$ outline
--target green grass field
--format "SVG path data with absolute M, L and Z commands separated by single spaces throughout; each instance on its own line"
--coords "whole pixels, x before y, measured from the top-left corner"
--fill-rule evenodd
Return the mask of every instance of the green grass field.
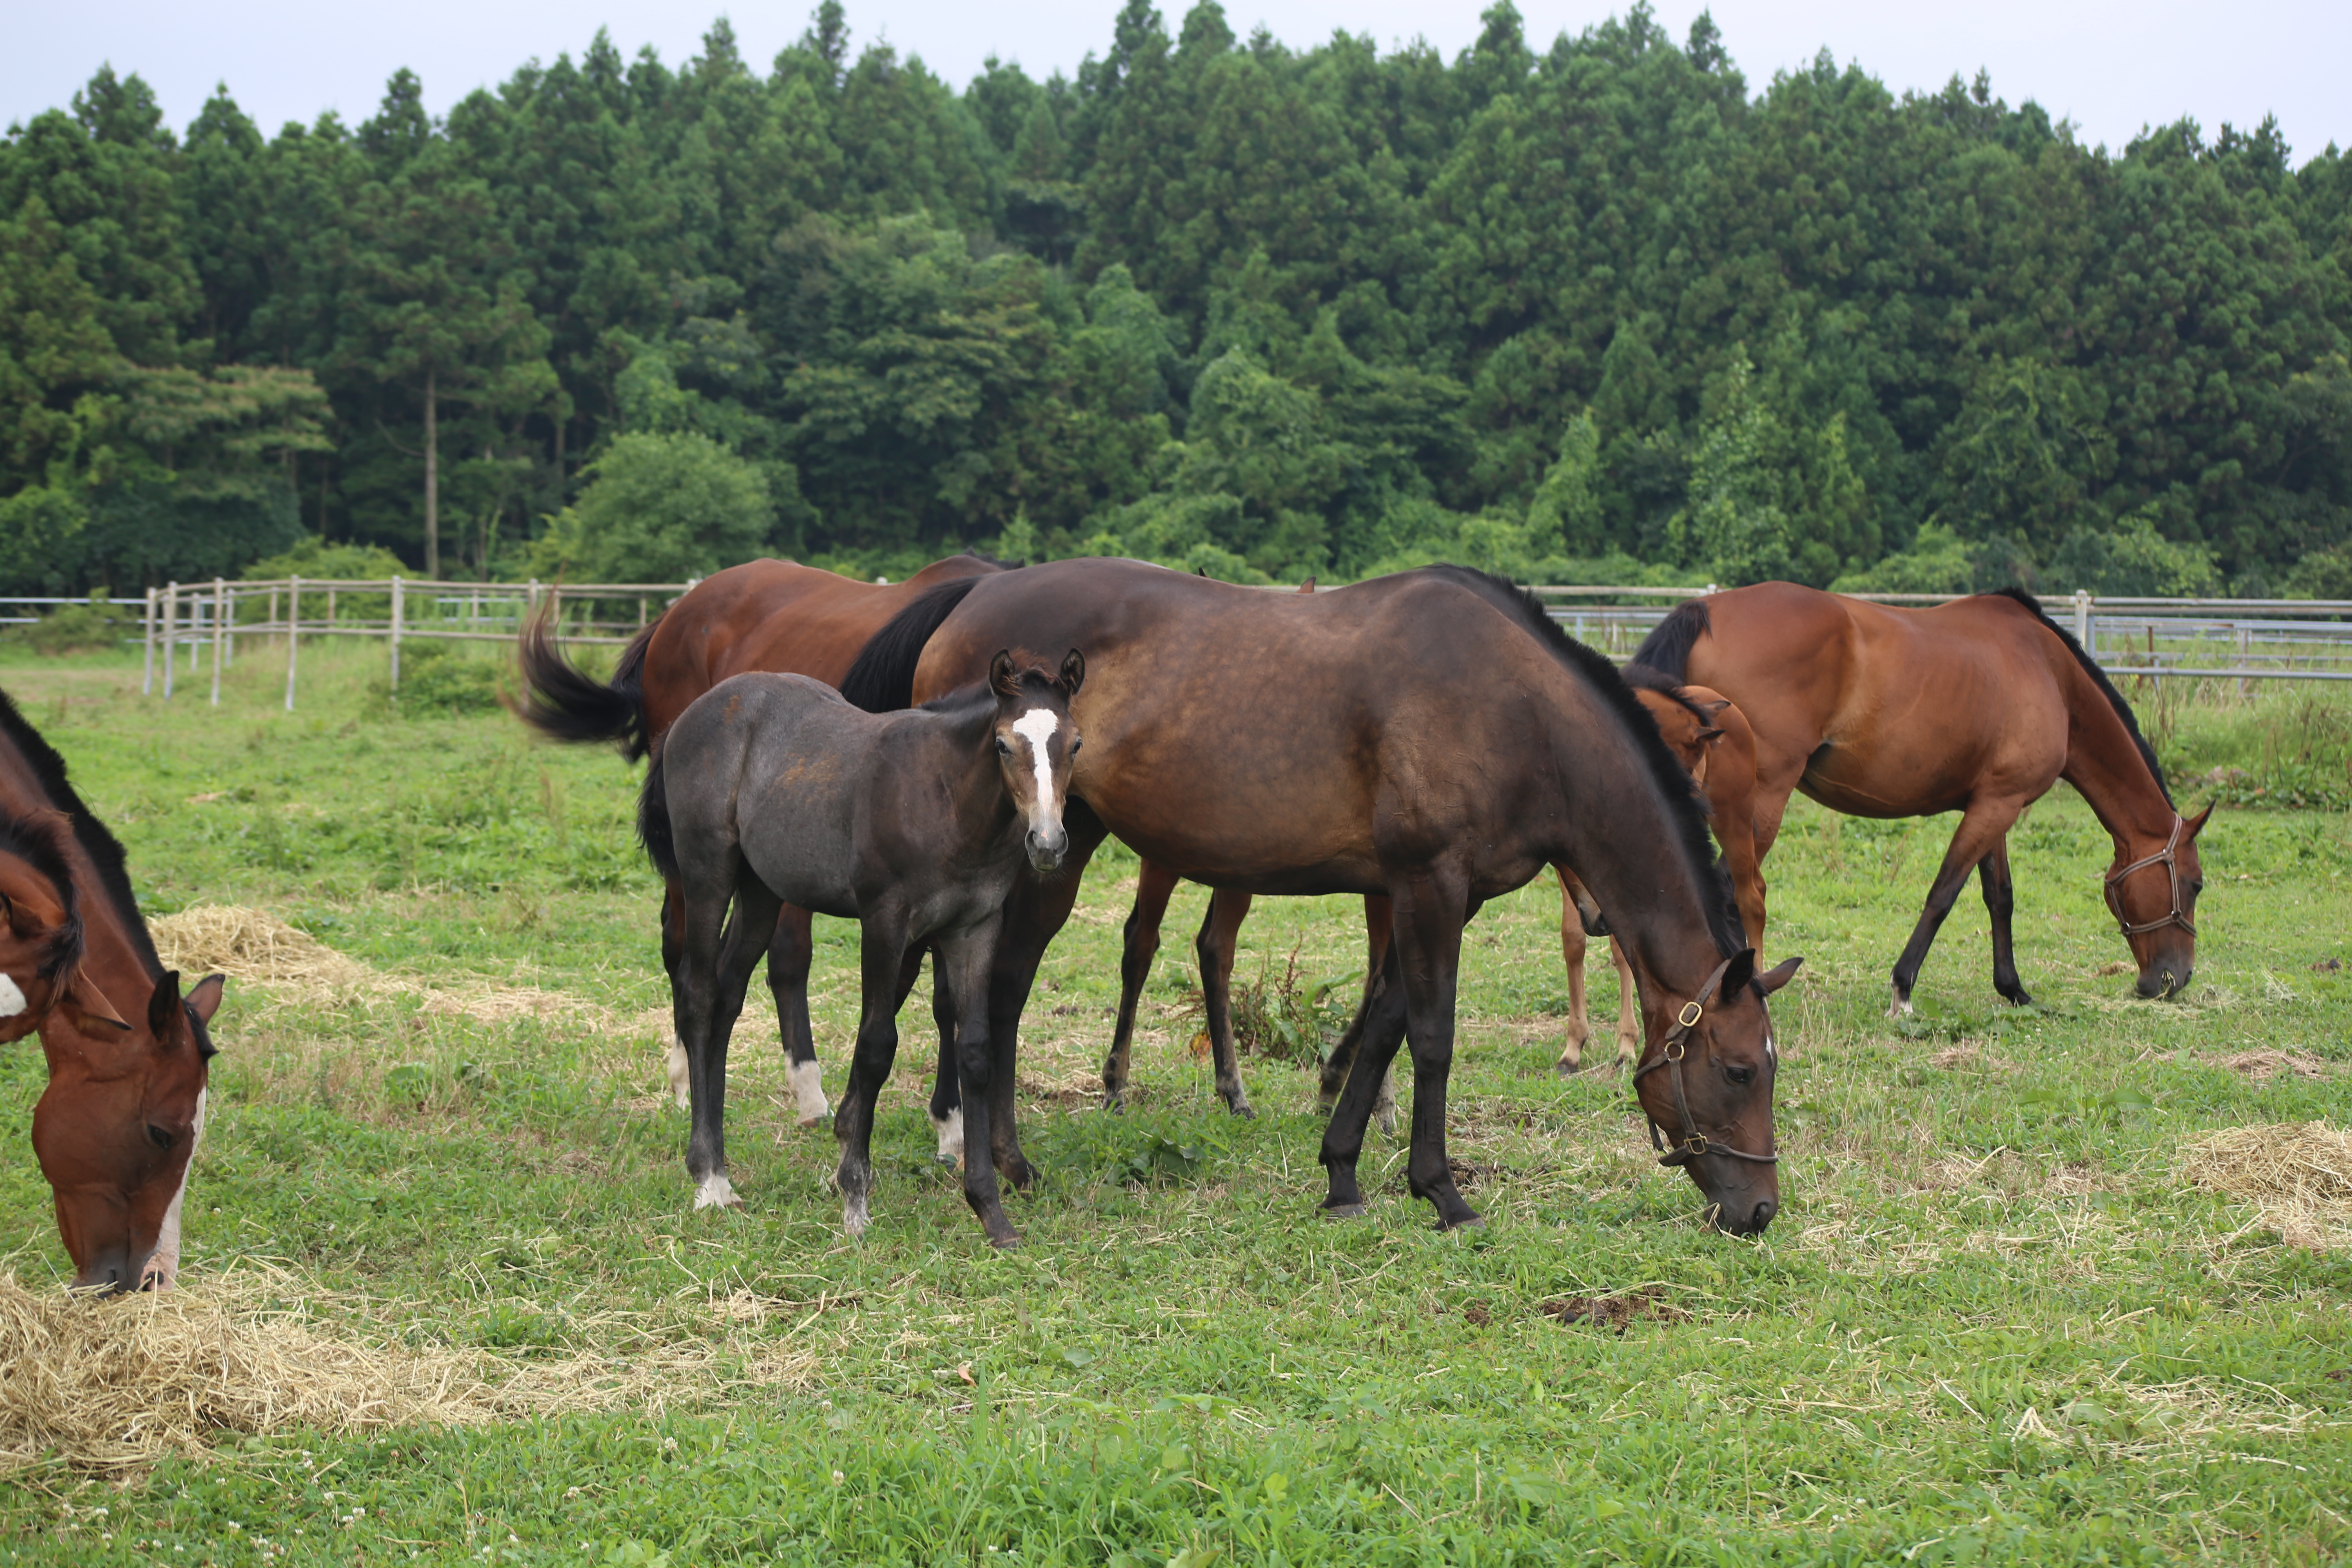
M 1450 1134 L 1485 1229 L 1442 1236 L 1403 1188 L 1401 1142 L 1367 1150 L 1368 1219 L 1322 1221 L 1312 1074 L 1297 1062 L 1244 1058 L 1257 1121 L 1228 1120 L 1186 1047 L 1189 941 L 1204 895 L 1181 896 L 1145 1005 L 1135 1110 L 1114 1119 L 1094 1107 L 1135 859 L 1109 847 L 1043 973 L 1023 1039 L 1024 1141 L 1045 1182 L 1010 1207 L 1028 1246 L 994 1256 L 929 1150 L 928 1013 L 915 1006 L 877 1129 L 873 1230 L 855 1247 L 840 1232 L 830 1131 L 797 1127 L 777 1051 L 738 1040 L 730 1146 L 741 1211 L 689 1213 L 682 1117 L 661 1098 L 653 884 L 627 833 L 636 775 L 609 754 L 535 744 L 504 714 L 402 718 L 368 689 L 378 650 L 307 651 L 301 710 L 282 712 L 282 664 L 241 659 L 222 707 L 141 698 L 131 659 L 0 657 L 0 679 L 67 755 L 91 805 L 121 831 L 151 915 L 211 903 L 260 906 L 394 980 L 362 1004 L 236 984 L 215 1023 L 213 1117 L 190 1189 L 186 1279 L 266 1280 L 277 1306 L 372 1343 L 479 1352 L 494 1370 L 565 1365 L 637 1392 L 614 1408 L 472 1427 L 245 1436 L 120 1482 L 51 1463 L 0 1480 L 0 1557 L 27 1563 L 2318 1563 L 2352 1556 L 2352 1270 L 2342 1249 L 2287 1244 L 2254 1208 L 2190 1185 L 2183 1146 L 2242 1124 L 2352 1120 L 2352 973 L 2314 967 L 2346 953 L 2352 827 L 2341 812 L 2224 809 L 2207 833 L 2198 978 L 2182 1004 L 2137 1002 L 2097 888 L 2108 840 L 2063 786 L 2015 835 L 2021 966 L 2040 1006 L 2000 1009 L 1975 895 L 1959 906 L 1922 976 L 1920 1021 L 1885 1021 L 1885 979 L 1950 824 L 1841 820 L 1800 803 L 1771 861 L 1771 955 L 1807 958 L 1777 1009 L 1783 1213 L 1759 1242 L 1703 1231 L 1695 1187 L 1654 1165 L 1622 1076 L 1552 1077 L 1566 1000 L 1547 884 L 1490 905 L 1470 931 Z M 30 1046 L 0 1054 L 0 1266 L 45 1289 L 67 1271 L 26 1134 L 42 1065 Z M 1314 985 L 1360 966 L 1360 911 L 1326 899 L 1260 903 L 1236 978 Z M 814 998 L 828 1090 L 837 1093 L 856 1001 L 855 931 L 824 921 Z M 2226 1060 L 2250 1050 L 2300 1052 L 2317 1067 L 2257 1079 Z M 1608 1017 L 1616 987 L 1595 944 L 1593 1008 Z

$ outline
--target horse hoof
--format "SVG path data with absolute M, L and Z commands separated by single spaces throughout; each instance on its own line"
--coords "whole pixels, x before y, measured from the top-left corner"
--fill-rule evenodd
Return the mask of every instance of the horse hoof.
M 1125 1109 L 1123 1096 L 1116 1092 L 1109 1092 L 1105 1095 L 1101 1109 L 1106 1112 L 1112 1114 L 1122 1114 Z
M 1023 1247 L 1023 1237 L 1009 1227 L 1001 1233 L 991 1233 L 988 1237 L 988 1243 L 992 1248 L 1002 1251 L 1014 1250 Z
M 1553 1070 L 1555 1075 L 1562 1079 L 1568 1079 L 1579 1076 L 1581 1070 L 1580 1061 L 1570 1059 L 1564 1057 L 1553 1063 Z
M 1368 1212 L 1366 1205 L 1360 1201 L 1338 1204 L 1325 1203 L 1320 1211 L 1324 1217 L 1330 1219 L 1352 1219 L 1364 1217 Z
M 696 1211 L 712 1207 L 740 1207 L 743 1202 L 735 1192 L 728 1176 L 723 1173 L 715 1173 L 702 1179 L 697 1188 L 693 1206 Z
M 998 1173 L 1003 1181 L 1016 1190 L 1026 1191 L 1034 1185 L 1037 1179 L 1035 1171 L 1022 1158 L 1016 1155 L 1008 1160 L 998 1162 Z
M 1253 1107 L 1244 1100 L 1237 1100 L 1228 1103 L 1229 1113 L 1237 1119 L 1254 1120 L 1256 1114 Z
M 1440 1217 L 1435 1227 L 1443 1232 L 1474 1228 L 1485 1229 L 1486 1222 L 1483 1216 L 1474 1211 L 1465 1211 L 1463 1216 L 1451 1219 Z

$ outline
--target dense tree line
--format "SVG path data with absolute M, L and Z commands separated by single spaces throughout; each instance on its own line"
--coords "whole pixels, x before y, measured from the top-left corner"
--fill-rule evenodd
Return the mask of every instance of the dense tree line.
M 890 574 L 962 543 L 1016 557 L 1117 550 L 1243 576 L 1341 575 L 1445 556 L 1530 574 L 1953 588 L 2018 580 L 2116 589 L 2352 592 L 2352 160 L 2334 148 L 2295 168 L 2277 131 L 2168 125 L 2112 153 L 1976 83 L 1905 98 L 1827 56 L 1752 94 L 1704 16 L 1678 46 L 1643 8 L 1538 49 L 1506 0 L 1458 58 L 1339 35 L 1310 50 L 1235 33 L 1209 0 L 1176 25 L 1133 0 L 1072 80 L 994 62 L 960 93 L 887 46 L 852 50 L 848 17 L 834 1 L 763 70 L 720 21 L 680 67 L 597 42 L 429 117 L 406 70 L 356 127 L 330 115 L 265 136 L 222 90 L 176 135 L 139 79 L 111 72 L 0 141 L 0 580 L 22 592 L 211 576 L 315 539 L 379 548 L 441 574 L 669 579 L 766 550 Z

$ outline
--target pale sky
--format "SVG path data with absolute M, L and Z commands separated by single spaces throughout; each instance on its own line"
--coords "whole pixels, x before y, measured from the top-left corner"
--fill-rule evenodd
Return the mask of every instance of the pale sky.
M 1899 93 L 1989 68 L 1995 93 L 2013 104 L 2029 98 L 2075 123 L 2082 140 L 2119 149 L 2143 127 L 2192 115 L 2210 133 L 2225 121 L 2247 130 L 2274 112 L 2299 164 L 2332 142 L 2352 147 L 2352 4 L 2345 0 L 2249 0 L 2221 8 L 2171 0 L 2121 5 L 2084 0 L 1979 0 L 1969 5 L 1888 4 L 1886 0 L 1720 0 L 1712 7 L 1732 58 L 1757 91 L 1779 70 L 1802 66 L 1825 46 L 1839 63 L 1857 62 Z M 650 0 L 411 0 L 405 5 L 321 5 L 316 0 L 0 0 L 0 125 L 64 104 L 102 62 L 149 81 L 175 127 L 183 128 L 220 80 L 268 132 L 332 107 L 354 123 L 374 110 L 387 76 L 404 64 L 418 72 L 436 114 L 478 86 L 494 85 L 527 59 L 580 53 L 601 23 L 626 55 L 649 43 L 672 65 L 688 57 L 720 5 Z M 881 37 L 961 88 L 992 51 L 1042 77 L 1106 47 L 1118 0 L 1030 0 L 1024 5 L 940 4 L 939 0 L 845 0 L 856 47 Z M 1240 35 L 1260 23 L 1291 47 L 1307 47 L 1342 26 L 1388 47 L 1420 36 L 1452 55 L 1475 39 L 1482 0 L 1231 0 L 1226 16 Z M 727 5 L 747 58 L 761 66 L 804 28 L 814 0 Z M 1521 0 L 1530 42 L 1540 50 L 1561 30 L 1577 31 L 1622 7 L 1601 0 Z M 1659 0 L 1658 19 L 1678 41 L 1700 7 L 1694 0 Z M 1172 33 L 1186 5 L 1161 5 Z

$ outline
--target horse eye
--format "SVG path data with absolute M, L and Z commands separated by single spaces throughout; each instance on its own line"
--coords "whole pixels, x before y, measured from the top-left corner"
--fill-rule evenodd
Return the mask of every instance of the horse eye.
M 1083 746 L 1083 737 L 1073 737 L 1068 749 L 1071 755 L 1075 756 Z
M 1001 756 L 1010 757 L 1013 752 L 1008 742 L 1000 736 L 996 742 L 996 750 Z
M 1733 1083 L 1742 1085 L 1750 1084 L 1754 1079 L 1756 1075 L 1754 1068 L 1742 1066 L 1727 1067 L 1727 1075 Z
M 150 1123 L 146 1128 L 146 1134 L 150 1142 L 159 1150 L 168 1150 L 174 1142 L 174 1135 L 168 1130 Z

